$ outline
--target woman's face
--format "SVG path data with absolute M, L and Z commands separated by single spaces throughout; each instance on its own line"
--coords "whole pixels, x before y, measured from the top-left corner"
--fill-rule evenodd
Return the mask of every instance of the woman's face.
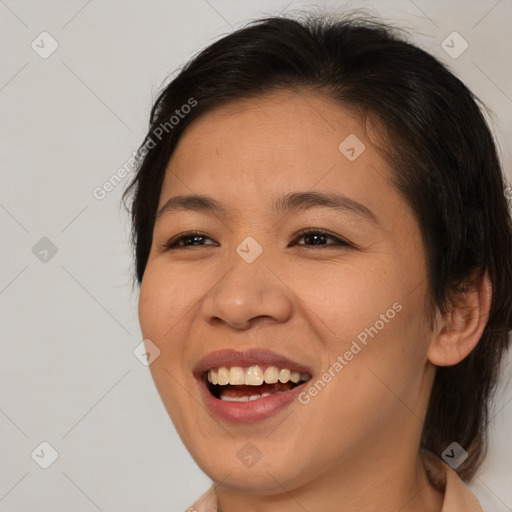
M 150 255 L 140 289 L 139 316 L 143 336 L 161 351 L 149 368 L 161 397 L 182 440 L 202 470 L 227 489 L 272 494 L 332 478 L 347 478 L 390 461 L 409 463 L 416 458 L 421 429 L 434 372 L 426 356 L 432 338 L 425 315 L 426 265 L 420 230 L 409 206 L 390 183 L 393 171 L 369 142 L 360 122 L 345 109 L 330 100 L 311 93 L 278 92 L 257 100 L 238 101 L 201 116 L 186 129 L 169 163 L 162 188 Z M 178 201 L 171 198 L 193 195 L 206 197 Z

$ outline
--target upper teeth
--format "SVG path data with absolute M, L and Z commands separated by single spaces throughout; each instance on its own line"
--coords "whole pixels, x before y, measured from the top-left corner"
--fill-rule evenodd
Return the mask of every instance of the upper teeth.
M 301 380 L 310 380 L 309 374 L 301 374 L 296 371 L 291 371 L 285 368 L 281 369 L 275 366 L 269 366 L 263 371 L 260 366 L 255 365 L 246 368 L 238 367 L 221 367 L 216 370 L 212 369 L 208 371 L 208 381 L 213 384 L 224 385 L 252 385 L 257 386 L 264 383 L 273 384 L 278 382 L 285 383 L 289 381 L 297 383 Z

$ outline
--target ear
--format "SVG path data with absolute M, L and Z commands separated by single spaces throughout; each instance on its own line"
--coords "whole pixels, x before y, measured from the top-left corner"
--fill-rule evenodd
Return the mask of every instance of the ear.
M 488 321 L 492 298 L 492 287 L 488 272 L 476 271 L 464 280 L 462 287 L 454 291 L 446 316 L 442 317 L 438 312 L 436 333 L 431 342 L 427 355 L 428 360 L 433 364 L 439 366 L 450 366 L 459 363 L 474 349 L 480 339 Z

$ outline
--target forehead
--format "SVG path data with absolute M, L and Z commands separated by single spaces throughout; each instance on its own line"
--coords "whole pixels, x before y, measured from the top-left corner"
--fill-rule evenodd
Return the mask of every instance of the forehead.
M 325 151 L 337 160 L 340 155 L 338 147 L 343 138 L 351 134 L 366 138 L 360 119 L 346 107 L 341 106 L 332 99 L 312 92 L 277 91 L 261 97 L 237 100 L 214 109 L 201 116 L 189 125 L 182 136 L 174 155 L 174 159 L 179 159 L 185 152 L 189 154 L 193 150 L 195 158 L 213 149 L 217 156 L 223 151 L 222 157 L 226 159 L 237 156 L 243 157 L 243 153 L 250 149 L 248 156 L 254 157 L 259 154 L 261 160 L 295 160 L 301 157 L 318 157 L 318 150 Z M 374 137 L 378 134 L 373 130 Z
M 264 202 L 273 203 L 277 196 L 296 191 L 335 191 L 370 206 L 398 198 L 389 183 L 393 171 L 374 146 L 379 137 L 378 131 L 369 124 L 363 125 L 359 117 L 330 98 L 309 92 L 278 91 L 259 98 L 238 100 L 205 113 L 186 128 L 169 162 L 160 199 L 160 206 L 173 194 L 205 193 L 223 199 L 235 208 L 260 208 Z M 374 193 L 387 187 L 392 198 Z

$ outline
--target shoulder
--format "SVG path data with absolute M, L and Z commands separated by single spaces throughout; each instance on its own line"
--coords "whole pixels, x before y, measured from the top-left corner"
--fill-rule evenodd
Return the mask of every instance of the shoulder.
M 217 502 L 215 494 L 213 484 L 206 492 L 202 494 L 198 500 L 190 507 L 185 512 L 217 512 Z
M 432 485 L 436 488 L 444 491 L 444 499 L 442 512 L 484 512 L 475 496 L 464 483 L 453 469 L 441 459 L 431 452 L 422 449 L 420 453 L 429 479 Z

